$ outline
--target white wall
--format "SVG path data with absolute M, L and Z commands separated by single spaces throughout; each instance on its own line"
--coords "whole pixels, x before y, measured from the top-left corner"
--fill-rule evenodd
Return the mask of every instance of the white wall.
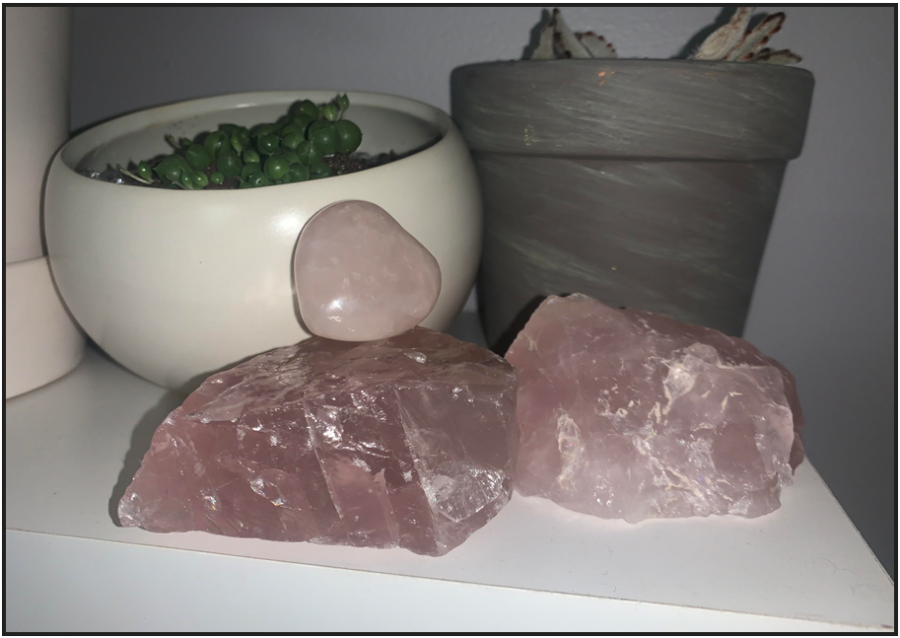
M 894 172 L 895 8 L 802 8 L 789 8 L 787 22 L 772 44 L 800 53 L 818 80 L 804 155 L 789 166 L 745 335 L 766 353 L 781 360 L 796 374 L 808 424 L 804 436 L 809 456 L 892 576 L 896 511 L 894 456 L 896 449 L 894 410 L 895 366 Z M 227 92 L 289 88 L 357 89 L 401 94 L 449 109 L 449 73 L 458 64 L 519 58 L 542 11 L 538 8 L 75 8 L 72 125 L 76 129 L 128 111 L 162 103 Z M 623 57 L 670 57 L 720 13 L 718 8 L 573 7 L 565 10 L 566 20 L 577 30 L 591 29 L 608 36 Z

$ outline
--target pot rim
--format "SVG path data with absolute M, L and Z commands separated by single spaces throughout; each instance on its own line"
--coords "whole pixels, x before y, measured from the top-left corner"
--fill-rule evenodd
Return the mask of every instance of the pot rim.
M 571 59 L 490 61 L 465 64 L 454 68 L 454 72 L 463 69 L 494 67 L 514 67 L 537 64 L 547 66 L 562 63 L 568 66 L 576 65 L 585 66 L 636 66 L 661 67 L 682 66 L 690 68 L 705 67 L 715 68 L 722 71 L 731 70 L 767 69 L 763 73 L 797 73 L 804 75 L 813 76 L 812 72 L 805 68 L 791 65 L 715 60 L 700 60 L 668 58 L 594 58 L 592 59 Z

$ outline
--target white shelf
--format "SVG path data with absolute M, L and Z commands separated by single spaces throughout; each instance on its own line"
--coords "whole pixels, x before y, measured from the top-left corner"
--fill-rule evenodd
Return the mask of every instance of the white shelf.
M 51 385 L 6 402 L 6 630 L 11 631 L 417 631 L 894 631 L 894 586 L 808 460 L 798 468 L 793 486 L 784 491 L 782 509 L 755 521 L 732 517 L 647 521 L 634 525 L 571 513 L 546 500 L 516 496 L 496 518 L 443 558 L 420 557 L 402 549 L 382 550 L 230 538 L 200 533 L 158 534 L 117 526 L 113 507 L 134 472 L 156 426 L 183 398 L 140 379 L 91 349 L 78 369 Z

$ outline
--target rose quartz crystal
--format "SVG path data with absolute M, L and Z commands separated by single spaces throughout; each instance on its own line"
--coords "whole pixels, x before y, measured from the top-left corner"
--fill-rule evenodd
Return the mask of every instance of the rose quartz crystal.
M 411 329 L 427 317 L 436 304 L 441 288 L 440 268 L 434 256 L 382 208 L 367 201 L 343 201 L 325 207 L 310 219 L 301 233 L 294 258 L 294 274 L 298 303 L 303 321 L 312 334 L 345 341 L 364 341 L 391 337 Z
M 141 467 L 118 505 L 120 523 L 157 532 L 203 531 L 234 536 L 374 547 L 403 547 L 420 554 L 441 555 L 456 547 L 499 512 L 510 497 L 518 436 L 515 420 L 516 375 L 508 362 L 486 350 L 423 327 L 389 339 L 356 344 L 313 337 L 293 346 L 275 349 L 209 378 L 159 425 Z
M 548 298 L 537 309 L 505 355 L 519 375 L 517 414 L 521 434 L 516 487 L 522 494 L 544 496 L 569 509 L 602 517 L 636 522 L 646 518 L 701 516 L 726 513 L 755 518 L 779 508 L 781 487 L 792 482 L 792 469 L 803 460 L 799 431 L 804 422 L 792 376 L 780 363 L 764 356 L 749 343 L 708 328 L 686 324 L 659 315 L 633 310 L 616 310 L 584 295 Z

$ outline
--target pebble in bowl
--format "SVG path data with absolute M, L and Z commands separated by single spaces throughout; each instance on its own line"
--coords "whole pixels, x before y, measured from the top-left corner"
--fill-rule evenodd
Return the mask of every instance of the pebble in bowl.
M 350 116 L 364 132 L 360 151 L 373 155 L 393 151 L 407 157 L 354 173 L 310 181 L 249 189 L 185 191 L 108 183 L 78 174 L 78 169 L 99 170 L 171 151 L 164 136 L 189 137 L 227 122 L 248 126 L 278 118 L 295 100 L 308 99 L 320 104 L 335 97 L 332 91 L 245 93 L 195 100 L 145 110 L 105 122 L 71 139 L 54 158 L 48 175 L 44 209 L 46 238 L 52 271 L 63 300 L 86 333 L 116 361 L 147 380 L 171 389 L 190 391 L 214 371 L 266 350 L 308 338 L 299 318 L 292 277 L 292 255 L 305 222 L 320 209 L 339 200 L 368 200 L 385 209 L 437 259 L 442 275 L 441 296 L 422 326 L 444 331 L 463 307 L 476 275 L 481 244 L 482 205 L 476 174 L 466 144 L 446 113 L 408 98 L 350 91 Z

